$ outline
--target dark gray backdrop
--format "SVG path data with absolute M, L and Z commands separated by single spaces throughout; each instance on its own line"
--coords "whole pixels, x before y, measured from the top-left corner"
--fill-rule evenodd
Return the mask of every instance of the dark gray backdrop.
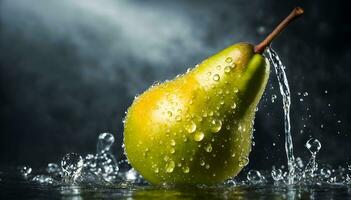
M 306 14 L 296 22 L 273 43 L 273 47 L 280 55 L 286 66 L 292 94 L 292 131 L 296 155 L 306 160 L 309 155 L 303 145 L 309 137 L 316 137 L 321 141 L 322 147 L 319 157 L 319 162 L 344 165 L 350 158 L 350 114 L 351 59 L 348 5 L 337 1 L 308 0 L 304 1 L 281 1 L 277 0 L 261 1 L 238 0 L 234 1 L 185 1 L 160 1 L 114 0 L 92 1 L 2 0 L 0 6 L 0 165 L 12 165 L 27 164 L 33 166 L 44 166 L 49 162 L 57 162 L 65 153 L 72 152 L 83 154 L 95 151 L 96 140 L 99 132 L 111 132 L 116 136 L 118 143 L 114 149 L 116 156 L 120 156 L 123 130 L 122 120 L 135 95 L 142 92 L 154 82 L 171 78 L 204 59 L 231 44 L 242 41 L 257 43 L 296 5 L 304 6 Z M 255 144 L 250 159 L 250 168 L 269 169 L 273 164 L 280 165 L 285 163 L 282 105 L 275 76 L 272 72 L 266 94 L 260 104 L 255 123 Z M 271 99 L 275 93 L 278 97 L 273 103 Z

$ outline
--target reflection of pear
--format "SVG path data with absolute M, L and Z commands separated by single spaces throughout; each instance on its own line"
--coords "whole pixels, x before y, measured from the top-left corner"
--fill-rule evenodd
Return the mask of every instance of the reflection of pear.
M 244 190 L 239 187 L 233 188 L 224 187 L 220 188 L 212 188 L 208 187 L 202 188 L 196 187 L 192 187 L 186 186 L 188 187 L 177 187 L 169 188 L 155 187 L 144 189 L 135 190 L 132 194 L 132 198 L 137 200 L 140 199 L 165 199 L 170 200 L 197 199 L 201 199 L 202 197 L 206 199 L 226 199 L 232 197 L 237 197 L 241 196 L 246 195 Z
M 278 192 L 273 193 L 269 190 L 254 190 L 248 187 L 230 187 L 226 186 L 216 187 L 191 187 L 188 186 L 184 187 L 178 187 L 164 188 L 160 187 L 142 188 L 137 188 L 132 192 L 131 197 L 136 200 L 141 199 L 165 199 L 169 200 L 198 199 L 257 199 L 262 198 L 262 195 L 266 197 L 269 196 L 269 198 L 275 200 L 279 200 L 286 199 L 286 195 L 284 192 L 276 193 Z M 289 193 L 293 192 L 294 191 L 289 191 Z
M 246 43 L 239 43 L 229 47 L 205 60 L 187 73 L 172 80 L 152 87 L 137 98 L 129 109 L 125 121 L 125 129 L 124 136 L 125 148 L 129 162 L 143 177 L 152 183 L 190 184 L 203 183 L 207 184 L 219 182 L 238 174 L 243 167 L 248 164 L 248 155 L 251 149 L 251 141 L 255 109 L 264 90 L 269 74 L 269 66 L 262 55 L 254 52 L 261 52 L 270 41 L 266 45 L 254 47 Z

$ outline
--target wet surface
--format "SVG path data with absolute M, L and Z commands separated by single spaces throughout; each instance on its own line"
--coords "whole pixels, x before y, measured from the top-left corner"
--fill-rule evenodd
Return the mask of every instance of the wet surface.
M 317 184 L 288 186 L 281 184 L 267 183 L 259 184 L 237 183 L 237 185 L 223 184 L 216 186 L 198 186 L 168 187 L 164 186 L 160 187 L 146 184 L 129 184 L 125 182 L 117 184 L 106 184 L 102 185 L 96 184 L 81 184 L 77 185 L 63 184 L 41 184 L 28 180 L 26 180 L 13 170 L 6 169 L 7 172 L 1 170 L 0 177 L 0 198 L 3 199 L 91 199 L 108 199 L 112 198 L 121 199 L 347 199 L 351 198 L 351 185 L 343 184 Z

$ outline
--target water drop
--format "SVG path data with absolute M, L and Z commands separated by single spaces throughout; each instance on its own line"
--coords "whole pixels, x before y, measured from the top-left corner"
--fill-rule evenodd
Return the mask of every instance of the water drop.
M 170 140 L 170 142 L 171 146 L 175 146 L 176 144 L 175 140 L 171 139 L 173 140 Z
M 192 121 L 189 122 L 189 123 L 185 125 L 185 129 L 190 133 L 191 133 L 195 132 L 197 127 L 196 128 L 196 124 Z
M 159 172 L 159 168 L 156 167 L 154 170 L 154 171 L 157 175 Z
M 217 70 L 220 70 L 221 69 L 221 65 L 217 65 L 219 66 L 216 66 Z
M 201 160 L 200 163 L 201 166 L 204 166 L 205 165 L 205 161 L 203 160 Z
M 98 138 L 97 149 L 97 153 L 102 153 L 106 152 L 110 150 L 110 148 L 114 142 L 115 141 L 114 136 L 110 133 L 101 133 Z
M 190 170 L 188 166 L 183 166 L 182 169 L 183 173 L 189 173 Z
M 310 154 L 316 155 L 319 151 L 321 147 L 321 145 L 319 141 L 316 139 L 312 138 L 308 140 L 305 145 L 307 149 L 312 153 Z
M 196 132 L 194 135 L 194 139 L 195 141 L 199 141 L 203 140 L 204 136 L 204 133 L 202 132 Z
M 304 96 L 308 96 L 308 92 L 304 92 L 303 95 Z
M 226 181 L 225 184 L 227 186 L 231 187 L 236 186 L 236 183 L 234 179 L 230 179 Z
M 242 131 L 243 129 L 243 127 L 240 123 L 238 126 L 238 131 Z
M 168 117 L 172 117 L 172 112 L 170 111 L 167 112 Z
M 236 87 L 234 87 L 233 91 L 234 93 L 238 93 L 239 91 L 240 90 Z
M 277 95 L 273 94 L 271 98 L 271 102 L 274 103 L 277 98 Z
M 216 73 L 213 77 L 214 82 L 215 81 L 219 81 L 220 80 L 220 76 L 217 74 Z
M 181 117 L 182 116 L 178 115 L 175 117 L 176 121 L 181 121 Z
M 230 63 L 234 60 L 230 57 L 227 57 L 225 60 L 226 63 Z
M 225 74 L 226 73 L 229 73 L 231 71 L 231 67 L 230 66 L 226 66 L 224 69 Z
M 173 154 L 175 153 L 175 149 L 174 148 L 170 148 L 170 153 Z
M 170 160 L 166 165 L 166 172 L 168 173 L 172 173 L 174 169 L 175 165 L 174 161 Z
M 24 178 L 25 177 L 26 177 L 30 175 L 32 171 L 32 168 L 28 166 L 24 166 L 20 168 L 20 172 Z
M 164 160 L 167 161 L 169 160 L 169 158 L 166 154 L 166 156 L 164 156 Z
M 221 130 L 222 124 L 221 120 L 215 119 L 213 119 L 211 123 L 211 131 L 215 133 L 219 132 Z
M 75 153 L 67 153 L 63 158 L 61 162 L 61 167 L 64 174 L 64 178 L 66 182 L 73 182 L 80 176 L 81 172 L 84 162 L 81 156 Z
M 247 174 L 247 180 L 254 184 L 263 182 L 265 179 L 261 174 L 259 171 L 255 170 L 250 170 Z
M 249 161 L 248 157 L 244 156 L 241 156 L 239 160 L 239 166 L 242 167 L 246 166 L 249 162 Z
M 331 174 L 331 171 L 330 170 L 326 168 L 322 168 L 320 171 L 320 175 L 321 174 L 323 178 L 329 178 Z
M 208 152 L 212 152 L 212 146 L 213 145 L 209 144 L 205 146 L 205 151 Z
M 233 109 L 235 109 L 237 106 L 238 105 L 234 102 L 231 107 Z
M 273 180 L 278 181 L 282 180 L 283 178 L 283 174 L 281 169 L 272 169 L 271 174 L 271 175 L 273 179 Z
M 206 169 L 209 169 L 210 167 L 209 163 L 208 165 L 207 163 L 205 166 Z

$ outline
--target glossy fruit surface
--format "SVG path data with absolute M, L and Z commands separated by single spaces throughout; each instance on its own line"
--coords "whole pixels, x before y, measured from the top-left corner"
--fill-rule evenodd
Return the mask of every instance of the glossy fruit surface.
M 183 75 L 179 76 L 172 80 L 151 87 L 134 100 L 133 104 L 128 110 L 125 120 L 124 140 L 127 157 L 130 163 L 145 179 L 154 184 L 208 184 L 217 183 L 234 176 L 249 162 L 248 157 L 251 147 L 253 124 L 255 109 L 263 93 L 269 74 L 269 65 L 263 56 L 255 53 L 252 45 L 245 43 L 239 43 L 229 47 L 205 60 Z

